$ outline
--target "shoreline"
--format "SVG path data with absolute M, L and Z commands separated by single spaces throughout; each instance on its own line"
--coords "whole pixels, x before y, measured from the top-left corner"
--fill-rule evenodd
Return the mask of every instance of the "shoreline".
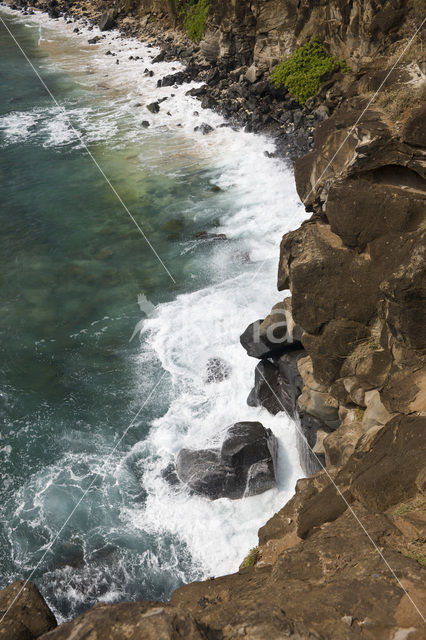
M 296 159 L 308 153 L 313 147 L 315 126 L 331 114 L 339 99 L 335 97 L 317 112 L 324 100 L 318 96 L 309 106 L 301 107 L 286 90 L 276 89 L 266 80 L 251 82 L 244 77 L 249 67 L 240 67 L 233 71 L 235 64 L 231 59 L 226 65 L 215 65 L 204 58 L 198 45 L 191 41 L 182 31 L 167 27 L 158 20 L 152 24 L 146 20 L 145 27 L 137 25 L 135 20 L 118 16 L 113 25 L 122 38 L 135 38 L 145 45 L 158 47 L 161 51 L 152 62 L 177 62 L 185 66 L 184 70 L 158 78 L 158 86 L 171 87 L 192 82 L 202 83 L 199 88 L 189 90 L 190 94 L 199 100 L 201 109 L 211 109 L 224 118 L 227 126 L 239 128 L 252 133 L 258 133 L 270 138 L 274 143 L 276 151 L 270 156 L 282 159 L 291 167 Z M 102 13 L 95 10 L 88 16 L 68 8 L 66 0 L 56 2 L 54 11 L 32 6 L 30 0 L 24 7 L 12 2 L 3 2 L 3 6 L 11 8 L 26 16 L 37 10 L 56 20 L 60 16 L 70 24 L 77 20 L 84 20 L 90 31 L 98 27 Z M 100 41 L 103 36 L 102 32 L 94 37 L 95 42 Z

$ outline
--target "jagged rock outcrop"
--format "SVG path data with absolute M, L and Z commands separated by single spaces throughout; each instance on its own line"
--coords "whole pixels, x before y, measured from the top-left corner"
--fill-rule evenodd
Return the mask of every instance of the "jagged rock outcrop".
M 225 437 L 220 448 L 203 449 L 199 450 L 181 449 L 176 458 L 176 471 L 178 478 L 194 492 L 212 499 L 216 499 L 225 497 L 235 499 L 259 494 L 276 486 L 275 472 L 277 453 L 277 441 L 270 429 L 265 429 L 260 422 L 240 422 L 233 425 L 227 429 Z

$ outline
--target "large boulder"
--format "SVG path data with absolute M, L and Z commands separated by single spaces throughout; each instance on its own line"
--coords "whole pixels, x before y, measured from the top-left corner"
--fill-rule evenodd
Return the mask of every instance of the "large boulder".
M 99 22 L 99 27 L 100 31 L 104 31 L 112 29 L 114 26 L 116 17 L 116 13 L 114 9 L 110 9 L 106 11 L 105 11 L 102 15 Z
M 238 483 L 235 471 L 232 467 L 225 465 L 220 458 L 220 451 L 216 449 L 193 450 L 184 448 L 180 450 L 176 460 L 176 469 L 179 479 L 196 493 L 214 499 L 222 497 L 237 498 L 241 497 L 242 490 L 241 483 Z
M 196 493 L 214 499 L 225 497 L 233 499 L 259 494 L 276 486 L 275 469 L 277 454 L 277 440 L 271 431 L 258 422 L 240 422 L 233 425 L 228 429 L 221 448 L 217 448 L 197 450 L 183 449 L 179 452 L 176 461 L 176 469 L 179 479 Z
M 0 618 L 2 621 L 0 624 L 0 640 L 24 640 L 27 638 L 37 638 L 43 634 L 55 628 L 57 624 L 55 617 L 49 608 L 35 585 L 31 582 L 17 581 L 0 591 Z

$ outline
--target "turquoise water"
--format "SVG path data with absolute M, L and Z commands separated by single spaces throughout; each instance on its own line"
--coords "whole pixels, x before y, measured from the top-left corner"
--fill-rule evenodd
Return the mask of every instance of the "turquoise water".
M 289 172 L 277 161 L 263 157 L 272 142 L 223 128 L 206 137 L 193 133 L 197 104 L 183 95 L 187 88 L 156 90 L 156 80 L 142 75 L 154 52 L 135 42 L 123 44 L 113 35 L 98 47 L 87 46 L 87 35 L 73 35 L 72 27 L 40 17 L 26 19 L 1 11 L 1 15 L 39 72 L 167 267 L 169 274 L 148 245 L 3 25 L 0 29 L 0 142 L 1 262 L 0 451 L 1 469 L 0 588 L 14 579 L 32 577 L 60 619 L 78 614 L 99 600 L 168 599 L 174 588 L 187 581 L 235 569 L 260 526 L 288 497 L 300 472 L 290 420 L 246 407 L 253 367 L 237 344 L 239 332 L 279 298 L 273 285 L 279 235 L 302 219 Z M 235 419 L 259 419 L 282 435 L 283 472 L 278 490 L 237 503 L 224 500 L 210 503 L 168 486 L 160 474 L 181 445 L 203 446 Z M 214 355 L 227 358 L 234 367 L 232 378 L 218 385 L 205 385 L 205 363 Z M 160 94 L 168 98 L 156 121 L 146 109 L 146 104 Z M 228 239 L 196 238 L 199 231 L 225 234 Z M 128 62 L 130 52 L 137 50 L 143 58 L 138 68 Z M 120 66 L 104 50 L 116 49 Z M 222 122 L 218 116 L 203 113 L 216 126 Z M 139 293 L 150 303 L 138 306 Z M 152 123 L 147 130 L 140 125 L 145 118 Z

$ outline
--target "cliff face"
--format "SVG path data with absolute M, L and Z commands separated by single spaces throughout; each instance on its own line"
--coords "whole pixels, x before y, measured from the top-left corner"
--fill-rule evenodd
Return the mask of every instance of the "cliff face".
M 384 2 L 351 0 L 267 0 L 263 1 L 233 0 L 225 3 L 220 0 L 213 0 L 202 46 L 207 54 L 221 58 L 231 55 L 239 55 L 241 64 L 253 63 L 261 69 L 270 68 L 299 45 L 316 36 L 320 37 L 329 47 L 333 55 L 356 63 L 367 56 L 372 57 L 383 53 L 394 41 L 412 34 L 414 25 L 418 26 L 423 16 L 419 3 L 401 0 L 389 0 Z
M 292 412 L 318 458 L 311 458 L 318 473 L 298 482 L 295 497 L 259 531 L 259 550 L 255 563 L 233 575 L 186 586 L 176 591 L 170 604 L 151 603 L 99 605 L 81 617 L 39 637 L 44 639 L 123 638 L 251 639 L 314 638 L 424 639 L 426 594 L 424 578 L 426 505 L 426 367 L 426 287 L 425 268 L 426 154 L 425 63 L 420 32 L 407 52 L 403 50 L 423 18 L 418 1 L 302 0 L 212 1 L 200 51 L 193 44 L 191 51 L 212 66 L 212 83 L 218 67 L 228 76 L 237 68 L 236 80 L 225 86 L 227 102 L 235 84 L 239 86 L 238 105 L 247 86 L 259 87 L 247 97 L 268 106 L 268 114 L 287 114 L 293 105 L 288 96 L 270 95 L 265 87 L 268 71 L 282 56 L 316 35 L 322 37 L 332 54 L 347 60 L 354 73 L 329 77 L 304 111 L 309 127 L 316 123 L 312 110 L 323 104 L 327 118 L 316 127 L 313 150 L 294 164 L 298 192 L 312 218 L 282 239 L 278 273 L 278 291 L 291 290 L 282 304 L 289 332 L 300 344 L 298 350 L 287 343 L 261 360 L 251 401 L 275 412 L 283 407 Z M 125 29 L 142 24 L 146 33 L 154 33 L 159 24 L 172 29 L 175 19 L 168 2 L 123 1 L 114 6 Z M 92 17 L 109 8 L 109 2 L 65 4 Z M 264 330 L 273 324 L 278 304 L 262 324 Z M 377 88 L 381 92 L 370 105 Z

